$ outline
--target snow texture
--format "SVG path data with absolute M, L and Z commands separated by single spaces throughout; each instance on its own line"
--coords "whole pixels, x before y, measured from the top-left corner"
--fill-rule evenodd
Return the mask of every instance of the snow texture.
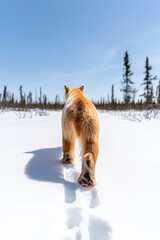
M 0 170 L 0 239 L 7 240 L 29 240 L 33 239 L 44 240 L 148 240 L 160 240 L 160 209 L 159 205 L 160 201 L 160 149 L 159 145 L 160 139 L 160 119 L 156 119 L 148 121 L 144 120 L 140 122 L 124 121 L 115 114 L 105 112 L 103 113 L 99 112 L 101 130 L 100 137 L 100 150 L 96 168 L 96 173 L 97 185 L 91 189 L 85 189 L 80 186 L 76 182 L 81 170 L 81 161 L 79 155 L 79 146 L 77 141 L 75 150 L 76 158 L 75 163 L 70 166 L 63 165 L 60 160 L 62 155 L 61 140 L 61 112 L 51 112 L 45 116 L 40 116 L 31 114 L 27 118 L 27 114 L 22 118 L 18 117 L 18 113 L 10 112 L 0 112 L 0 161 L 1 165 Z

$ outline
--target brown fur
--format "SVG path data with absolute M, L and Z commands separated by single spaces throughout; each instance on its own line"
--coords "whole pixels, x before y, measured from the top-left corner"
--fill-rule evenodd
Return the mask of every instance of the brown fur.
M 62 136 L 63 156 L 63 160 L 62 158 L 63 163 L 73 163 L 74 159 L 74 147 L 76 138 L 78 137 L 81 145 L 82 163 L 82 171 L 78 181 L 82 186 L 87 187 L 95 185 L 95 166 L 98 154 L 98 149 L 99 127 L 99 122 L 95 106 L 87 99 L 83 95 L 84 85 L 79 88 L 71 88 L 65 85 L 65 94 L 66 102 L 63 110 L 62 117 Z

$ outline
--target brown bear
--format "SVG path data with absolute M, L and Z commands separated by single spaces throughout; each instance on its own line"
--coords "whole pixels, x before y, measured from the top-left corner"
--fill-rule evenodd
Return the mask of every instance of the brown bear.
M 85 187 L 91 187 L 95 185 L 95 166 L 98 154 L 99 125 L 98 115 L 94 104 L 84 97 L 83 89 L 84 91 L 84 86 L 77 88 L 72 88 L 65 85 L 65 96 L 66 102 L 62 114 L 62 140 L 63 156 L 62 160 L 64 164 L 69 164 L 73 163 L 74 159 L 74 150 L 75 142 L 76 138 L 79 138 L 81 148 L 82 164 L 82 171 L 78 179 L 78 183 Z

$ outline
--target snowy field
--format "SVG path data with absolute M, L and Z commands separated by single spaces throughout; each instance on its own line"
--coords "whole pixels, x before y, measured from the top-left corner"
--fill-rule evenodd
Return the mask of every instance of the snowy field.
M 62 152 L 61 145 L 61 112 L 50 112 L 48 116 L 25 115 L 24 118 L 19 118 L 15 112 L 8 112 L 4 113 L 0 112 L 0 239 L 5 240 L 124 240 L 160 240 L 160 119 L 144 120 L 140 122 L 125 120 L 112 113 L 103 113 L 99 112 L 101 131 L 99 145 L 100 143 L 100 150 L 96 168 L 96 176 L 97 184 L 94 188 L 87 190 L 79 186 L 76 181 L 81 169 L 81 162 L 79 158 L 79 148 L 77 143 L 76 148 L 76 159 L 75 164 L 69 167 L 63 166 L 60 161 Z

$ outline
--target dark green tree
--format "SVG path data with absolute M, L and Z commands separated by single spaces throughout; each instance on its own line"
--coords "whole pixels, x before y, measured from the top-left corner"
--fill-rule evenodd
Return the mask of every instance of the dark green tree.
M 39 102 L 40 106 L 42 103 L 42 88 L 40 86 L 40 91 Z
M 143 96 L 145 100 L 145 104 L 148 105 L 152 104 L 153 102 L 154 95 L 153 86 L 153 80 L 155 80 L 158 78 L 155 76 L 153 77 L 150 73 L 151 69 L 152 71 L 152 67 L 149 63 L 149 59 L 150 58 L 146 57 L 145 66 L 145 70 L 144 74 L 145 74 L 144 80 L 142 84 L 143 86 L 144 84 L 144 89 L 142 90 L 144 90 L 143 94 L 139 95 L 142 96 Z
M 29 93 L 27 97 L 27 104 L 32 105 L 33 101 L 32 92 L 30 90 Z
M 20 95 L 20 104 L 24 103 L 23 102 L 23 93 L 22 86 L 21 84 L 19 89 Z
M 135 102 L 136 93 L 139 91 L 135 88 L 133 88 L 132 91 L 132 103 L 136 103 Z
M 47 105 L 47 95 L 45 93 L 43 96 L 43 104 L 45 108 Z
M 21 84 L 19 89 L 20 95 L 20 103 L 21 107 L 24 107 L 26 103 L 26 96 L 23 92 L 23 88 Z
M 123 92 L 123 99 L 126 106 L 128 106 L 130 104 L 132 96 L 132 85 L 134 84 L 132 80 L 131 82 L 131 77 L 133 74 L 133 72 L 131 70 L 131 65 L 129 59 L 129 55 L 127 51 L 125 53 L 123 67 L 123 76 L 122 87 L 121 91 Z
M 114 83 L 111 88 L 111 104 L 114 104 L 115 102 L 115 97 L 114 94 L 115 96 L 114 91 Z
M 160 81 L 159 79 L 159 83 L 157 87 L 157 103 L 160 104 Z
M 14 98 L 14 93 L 11 94 L 11 95 L 10 101 L 13 105 L 15 101 Z
M 7 90 L 7 86 L 5 84 L 3 91 L 2 102 L 6 102 L 7 100 L 7 95 L 8 97 Z

